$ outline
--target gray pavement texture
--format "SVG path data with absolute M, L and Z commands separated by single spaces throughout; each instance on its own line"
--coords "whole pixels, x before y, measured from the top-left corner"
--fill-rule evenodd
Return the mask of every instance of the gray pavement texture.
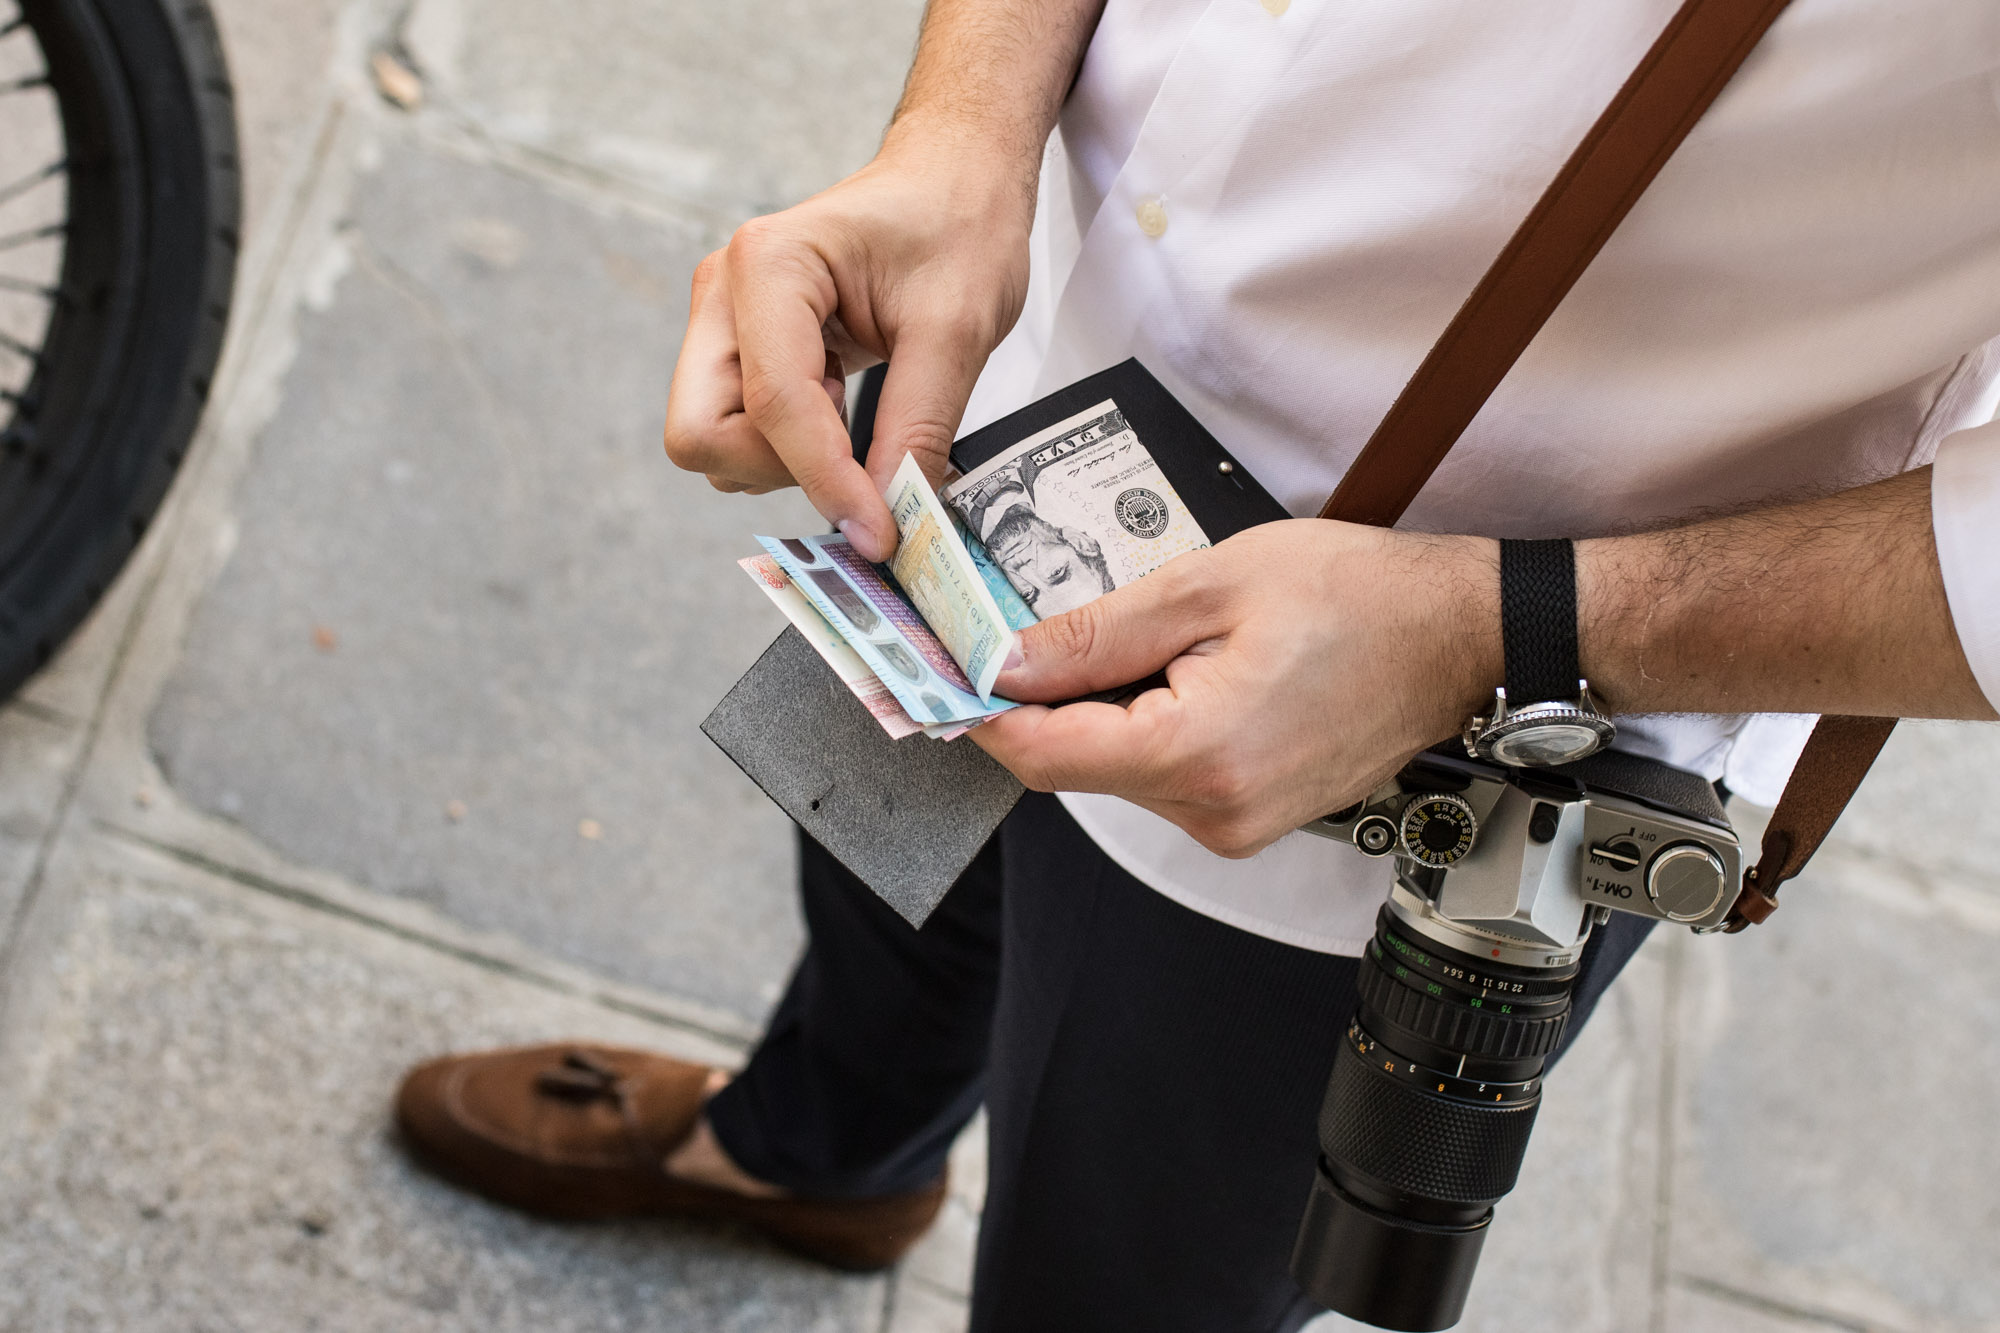
M 894 100 L 919 0 L 754 0 L 734 6 L 510 0 L 220 0 L 244 121 L 250 215 L 234 334 L 202 438 L 141 555 L 57 662 L 0 712 L 0 1324 L 0 1330 L 414 1329 L 961 1330 L 984 1173 L 977 1127 L 959 1147 L 955 1195 L 937 1231 L 891 1275 L 845 1278 L 790 1260 L 740 1231 L 690 1225 L 548 1226 L 458 1195 L 408 1168 L 387 1125 L 387 1098 L 406 1065 L 441 1050 L 576 1035 L 737 1062 L 798 949 L 787 825 L 697 733 L 698 720 L 779 626 L 730 565 L 753 529 L 809 526 L 797 496 L 725 502 L 671 474 L 656 441 L 692 263 L 742 219 L 826 185 L 866 159 Z M 1901 730 L 1838 834 L 1768 927 L 1723 941 L 1657 934 L 1553 1079 L 1520 1188 L 1500 1208 L 1466 1330 L 2000 1330 L 2000 1167 L 1988 1139 L 2000 1093 L 1999 877 L 1989 852 L 2000 795 L 2000 729 L 1919 724 Z M 416 107 L 390 107 L 369 82 L 376 52 L 392 51 L 423 80 Z
M 357 183 L 335 261 L 346 265 L 327 308 L 307 319 L 283 398 L 241 488 L 240 545 L 192 622 L 187 654 L 154 715 L 152 737 L 166 777 L 186 796 L 251 828 L 286 854 L 599 966 L 623 979 L 709 997 L 753 1019 L 762 1013 L 797 944 L 785 821 L 696 730 L 702 716 L 773 634 L 758 591 L 732 565 L 749 530 L 808 528 L 813 516 L 793 495 L 734 509 L 679 481 L 658 443 L 664 391 L 690 270 L 703 252 L 697 232 L 598 214 L 527 179 L 394 140 Z

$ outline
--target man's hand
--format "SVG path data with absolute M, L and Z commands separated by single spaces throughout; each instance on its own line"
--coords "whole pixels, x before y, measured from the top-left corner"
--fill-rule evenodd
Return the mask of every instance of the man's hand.
M 1001 675 L 996 692 L 1021 701 L 1060 700 L 1138 680 L 1164 667 L 1170 686 L 1145 692 L 1127 708 L 1093 703 L 1015 709 L 974 730 L 971 737 L 1033 789 L 1114 793 L 1155 811 L 1222 856 L 1249 856 L 1299 825 L 1359 799 L 1421 749 L 1453 735 L 1486 702 L 1501 677 L 1497 543 L 1478 538 L 1422 536 L 1317 520 L 1294 520 L 1251 529 L 1023 633 L 1024 665 Z
M 1056 701 L 1138 680 L 1165 666 L 1170 687 L 1142 693 L 1127 710 L 1101 703 L 1013 709 L 970 734 L 1031 788 L 1117 794 L 1157 812 L 1221 855 L 1249 856 L 1298 825 L 1358 800 L 1417 751 L 1456 733 L 1502 682 L 1497 543 L 1482 538 L 1422 536 L 1313 519 L 1258 526 L 1024 633 L 1025 664 L 1000 676 L 996 691 L 1013 700 Z M 1650 532 L 1577 544 L 1580 663 L 1600 700 L 1620 713 L 1769 711 L 1993 719 L 1954 633 L 1931 530 L 1928 468 L 1833 496 Z
M 895 547 L 895 527 L 880 494 L 904 454 L 915 452 L 935 483 L 979 370 L 1019 314 L 1026 288 L 1033 183 L 961 180 L 961 168 L 909 150 L 883 156 L 855 176 L 790 210 L 749 222 L 696 270 L 689 328 L 674 375 L 666 428 L 666 450 L 677 466 L 702 473 L 720 490 L 760 492 L 793 484 L 870 559 L 886 559 Z M 867 474 L 854 462 L 841 411 L 842 375 L 890 359 Z
M 665 434 L 667 452 L 679 467 L 704 473 L 719 490 L 760 492 L 793 484 L 871 560 L 893 554 L 897 532 L 880 494 L 905 454 L 916 453 L 932 482 L 938 481 L 971 389 L 988 356 L 1018 317 L 1027 291 L 1028 249 L 1042 150 L 1104 0 L 931 0 L 902 102 L 876 159 L 855 175 L 794 208 L 749 222 L 696 270 L 688 331 L 674 375 Z M 854 463 L 842 416 L 842 377 L 885 359 L 890 361 L 866 471 Z

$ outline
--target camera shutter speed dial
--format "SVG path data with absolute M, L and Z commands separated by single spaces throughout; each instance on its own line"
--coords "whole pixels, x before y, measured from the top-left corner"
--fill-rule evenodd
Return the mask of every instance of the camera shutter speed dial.
M 1696 921 L 1708 915 L 1719 903 L 1726 889 L 1727 869 L 1711 849 L 1698 843 L 1684 842 L 1668 846 L 1654 855 L 1646 870 L 1645 889 L 1650 899 L 1669 920 Z
M 1404 809 L 1399 830 L 1404 849 L 1410 857 L 1426 867 L 1445 868 L 1462 860 L 1473 848 L 1478 829 L 1478 821 L 1469 803 L 1458 795 L 1446 793 L 1419 795 Z

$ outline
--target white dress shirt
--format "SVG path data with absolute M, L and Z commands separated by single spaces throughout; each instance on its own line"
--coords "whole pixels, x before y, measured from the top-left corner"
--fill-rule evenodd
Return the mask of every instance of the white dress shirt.
M 1876 480 L 1936 460 L 1934 522 L 1954 624 L 1986 695 L 2000 703 L 2000 434 L 1991 426 L 2000 385 L 2000 14 L 1994 0 L 1796 0 L 1632 212 L 1404 518 L 1410 528 L 1522 537 L 1599 535 Z M 1028 308 L 981 378 L 964 425 L 969 430 L 1127 356 L 1138 356 L 1293 514 L 1315 513 L 1451 316 L 1677 7 L 1664 0 L 1110 0 L 1045 159 Z M 1296 833 L 1247 862 L 1214 857 L 1165 821 L 1113 797 L 1064 795 L 1070 813 L 1129 872 L 1180 903 L 1258 934 L 1327 952 L 1359 953 L 1386 888 L 1387 868 L 1335 843 Z M 1761 802 L 1774 801 L 1810 726 L 1805 717 L 1622 717 L 1620 745 L 1704 773 Z

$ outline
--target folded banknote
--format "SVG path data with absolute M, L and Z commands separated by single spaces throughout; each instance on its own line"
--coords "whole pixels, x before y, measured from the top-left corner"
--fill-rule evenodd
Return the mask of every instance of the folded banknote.
M 962 668 L 926 624 L 923 616 L 888 582 L 880 569 L 861 557 L 842 536 L 820 535 L 797 538 L 756 538 L 835 631 L 857 653 L 913 719 L 924 723 L 957 724 L 982 720 L 1016 705 L 999 698 L 981 699 Z
M 739 563 L 819 655 L 894 740 L 925 729 L 913 719 L 863 659 L 827 621 L 796 586 L 775 557 L 767 554 L 742 558 Z
M 884 497 L 897 524 L 900 544 L 888 563 L 897 583 L 962 670 L 982 702 L 990 701 L 994 682 L 1017 638 L 956 525 L 935 496 L 914 455 L 905 455 Z
M 757 538 L 769 554 L 742 563 L 893 738 L 921 729 L 928 737 L 950 739 L 1013 705 L 991 691 L 1019 632 L 1043 616 L 1070 610 L 1153 571 L 1177 555 L 1209 546 L 1209 538 L 1115 400 L 1106 399 L 1010 443 L 950 483 L 939 498 L 913 456 L 904 457 L 884 496 L 899 530 L 899 547 L 886 567 L 871 565 L 841 537 Z

